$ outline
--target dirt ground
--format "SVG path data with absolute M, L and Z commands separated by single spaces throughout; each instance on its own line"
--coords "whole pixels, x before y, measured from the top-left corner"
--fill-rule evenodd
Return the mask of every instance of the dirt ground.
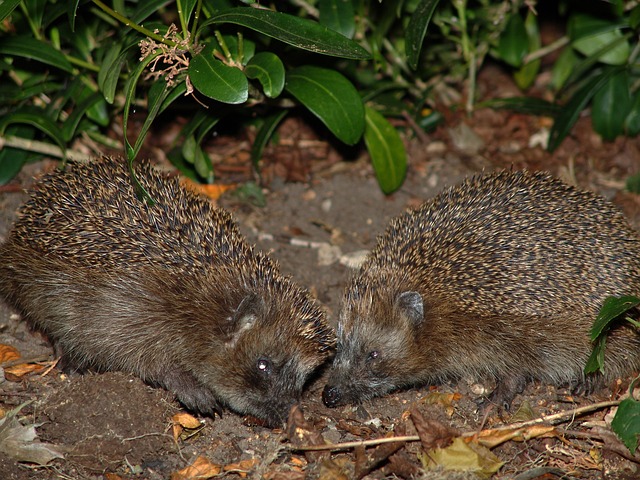
M 357 406 L 329 410 L 320 402 L 323 375 L 309 388 L 285 430 L 267 428 L 228 411 L 220 418 L 199 418 L 201 426 L 174 438 L 173 415 L 183 411 L 170 393 L 146 385 L 137 378 L 119 372 L 68 377 L 55 368 L 22 376 L 0 374 L 0 407 L 6 412 L 28 402 L 17 415 L 23 425 L 35 424 L 39 441 L 50 444 L 64 456 L 42 466 L 17 461 L 0 452 L 0 479 L 39 479 L 198 478 L 183 470 L 193 464 L 225 468 L 219 475 L 229 478 L 301 479 L 306 478 L 476 478 L 475 474 L 424 470 L 420 442 L 412 441 L 330 452 L 302 452 L 296 446 L 378 439 L 386 436 L 415 435 L 419 429 L 472 432 L 618 398 L 625 390 L 629 378 L 589 397 L 573 397 L 568 391 L 536 383 L 516 398 L 511 414 L 479 416 L 475 401 L 493 386 L 467 381 L 395 393 Z M 626 178 L 640 170 L 639 139 L 621 139 L 606 145 L 591 131 L 588 119 L 583 119 L 557 152 L 550 154 L 532 140 L 549 126 L 549 120 L 481 109 L 471 118 L 449 112 L 445 124 L 425 139 L 407 139 L 410 166 L 406 182 L 399 192 L 387 197 L 380 192 L 367 158 L 358 151 L 349 152 L 349 161 L 296 121 L 282 127 L 296 132 L 296 142 L 269 149 L 264 167 L 266 206 L 260 208 L 229 193 L 219 203 L 233 212 L 247 238 L 280 261 L 282 270 L 314 293 L 335 323 L 342 291 L 353 269 L 347 266 L 371 246 L 390 218 L 473 173 L 501 168 L 549 169 L 565 180 L 598 191 L 621 206 L 636 227 L 640 224 L 638 196 L 622 192 Z M 607 421 L 610 408 L 602 408 L 536 436 L 505 441 L 490 450 L 504 465 L 492 478 L 534 479 L 539 478 L 639 478 L 638 465 L 611 434 Z M 23 360 L 2 365 L 53 361 L 53 351 L 42 337 L 29 331 L 16 315 L 0 307 L 0 344 L 17 348 Z M 0 241 L 4 238 L 33 176 L 52 165 L 39 163 L 24 170 L 11 186 L 0 192 Z M 245 156 L 221 156 L 220 172 L 222 181 L 251 180 Z M 228 145 L 211 146 L 223 152 Z M 287 182 L 292 177 L 305 181 Z

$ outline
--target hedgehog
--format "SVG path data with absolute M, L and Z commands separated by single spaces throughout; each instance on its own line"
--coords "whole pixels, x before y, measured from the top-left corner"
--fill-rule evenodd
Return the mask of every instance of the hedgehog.
M 268 425 L 280 425 L 318 367 L 333 353 L 335 334 L 328 324 L 323 311 L 307 291 L 279 273 L 279 264 L 247 243 L 230 214 L 182 186 L 177 178 L 160 173 L 148 164 L 135 165 L 135 175 L 153 200 L 152 204 L 138 200 L 125 159 L 106 157 L 86 163 L 69 163 L 64 171 L 59 170 L 45 176 L 36 186 L 0 250 L 0 296 L 34 328 L 44 333 L 54 346 L 61 366 L 67 371 L 123 371 L 137 375 L 149 384 L 170 390 L 185 407 L 197 413 L 211 416 L 225 408 L 263 420 Z
M 584 367 L 591 353 L 590 328 L 607 296 L 640 294 L 640 239 L 617 208 L 599 195 L 570 186 L 544 172 L 504 171 L 473 177 L 393 219 L 345 290 L 338 321 L 336 353 L 322 397 L 328 407 L 360 402 L 399 389 L 465 379 L 495 382 L 495 391 L 479 402 L 485 409 L 494 404 L 507 409 L 515 397 L 533 380 L 570 387 L 579 392 L 589 392 L 611 379 L 640 368 L 640 335 L 624 321 L 610 332 L 606 347 L 605 374 L 584 376 Z

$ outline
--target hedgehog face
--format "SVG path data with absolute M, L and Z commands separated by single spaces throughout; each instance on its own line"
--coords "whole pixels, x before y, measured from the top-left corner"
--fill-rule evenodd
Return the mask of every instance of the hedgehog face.
M 236 331 L 225 345 L 223 353 L 217 356 L 218 360 L 209 364 L 217 366 L 223 360 L 225 367 L 223 373 L 218 370 L 207 372 L 203 375 L 220 401 L 234 411 L 260 418 L 270 426 L 281 426 L 286 419 L 292 406 L 299 398 L 306 384 L 314 372 L 327 358 L 334 343 L 332 332 L 325 326 L 323 313 L 309 300 L 302 309 L 280 298 L 276 300 L 250 294 L 242 303 L 236 312 Z
M 374 293 L 367 297 L 351 298 L 348 294 L 338 327 L 338 338 L 337 349 L 329 380 L 323 392 L 323 402 L 331 408 L 342 404 L 355 403 L 385 394 L 395 389 L 412 383 L 416 371 L 420 371 L 423 367 L 415 364 L 413 352 L 418 348 L 415 338 L 415 330 L 423 320 L 422 297 L 417 292 L 403 292 L 391 298 L 381 298 Z

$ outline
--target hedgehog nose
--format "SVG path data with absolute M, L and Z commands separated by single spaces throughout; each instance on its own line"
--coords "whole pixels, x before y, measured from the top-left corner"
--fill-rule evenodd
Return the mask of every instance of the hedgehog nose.
M 339 403 L 341 399 L 341 393 L 339 388 L 335 386 L 326 385 L 322 393 L 322 397 L 323 401 L 326 406 L 331 408 L 336 407 Z

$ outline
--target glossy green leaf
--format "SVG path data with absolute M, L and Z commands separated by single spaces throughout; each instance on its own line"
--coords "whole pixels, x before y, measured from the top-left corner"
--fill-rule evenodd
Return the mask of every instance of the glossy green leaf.
M 632 398 L 627 398 L 622 400 L 614 417 L 611 424 L 612 429 L 630 451 L 631 455 L 634 455 L 638 447 L 638 443 L 640 436 L 640 402 Z
M 280 95 L 284 87 L 285 79 L 285 71 L 283 63 L 278 56 L 270 52 L 260 52 L 251 59 L 246 66 L 244 72 L 247 77 L 251 79 L 257 79 L 260 83 L 266 96 L 270 98 L 274 98 Z
M 15 8 L 19 5 L 21 0 L 3 0 L 3 2 L 0 2 L 0 22 L 2 21 L 12 13 Z
M 112 105 L 115 98 L 115 93 L 119 79 L 120 73 L 126 62 L 126 52 L 121 53 L 121 44 L 117 43 L 112 46 L 107 52 L 100 66 L 97 79 L 99 87 L 103 93 L 105 100 Z
M 133 102 L 134 104 L 136 87 L 139 79 L 147 67 L 154 59 L 158 57 L 160 53 L 158 52 L 149 56 L 140 62 L 131 73 L 125 85 L 125 103 L 123 109 L 123 125 L 126 153 L 127 159 L 132 161 L 137 156 L 138 150 L 132 146 L 128 139 L 128 120 Z M 146 134 L 146 132 L 140 132 L 137 143 L 141 144 L 141 142 Z
M 137 2 L 137 8 L 134 12 L 130 17 L 131 21 L 135 23 L 142 24 L 148 17 L 162 9 L 165 6 L 172 2 L 169 0 L 144 0 L 146 1 Z M 150 27 L 145 22 L 145 27 L 148 28 Z
M 592 351 L 584 367 L 584 373 L 587 374 L 604 373 L 606 342 L 607 337 L 603 335 L 597 338 L 592 344 Z
M 591 36 L 618 30 L 627 26 L 627 24 L 623 22 L 615 22 L 602 18 L 595 17 L 591 15 L 582 13 L 578 13 L 571 16 L 567 23 L 567 33 L 572 42 L 578 40 Z
M 178 13 L 180 17 L 182 22 L 186 25 L 188 25 L 192 14 L 197 3 L 197 0 L 179 0 L 175 3 L 177 3 L 178 9 Z
M 80 2 L 80 0 L 73 0 L 75 1 L 67 2 L 67 17 L 69 21 L 69 25 L 72 32 L 75 30 L 75 23 L 77 10 Z
M 262 124 L 258 130 L 251 149 L 251 159 L 255 170 L 259 172 L 259 163 L 262 157 L 262 153 L 265 147 L 272 137 L 273 134 L 277 127 L 288 112 L 284 109 L 283 109 L 265 118 L 264 119 Z
M 332 30 L 311 20 L 269 10 L 246 7 L 238 7 L 214 14 L 210 19 L 203 23 L 202 27 L 212 24 L 229 23 L 240 25 L 299 48 L 326 55 L 354 59 L 367 59 L 371 57 L 367 51 L 355 42 Z
M 596 339 L 611 326 L 614 321 L 629 310 L 640 305 L 640 299 L 634 296 L 628 295 L 619 297 L 611 296 L 606 298 L 597 316 L 590 333 L 590 337 L 592 341 Z
M 291 70 L 287 73 L 285 89 L 322 121 L 336 137 L 348 145 L 352 145 L 359 141 L 364 131 L 364 108 L 361 98 L 353 85 L 346 78 L 336 71 L 313 66 L 303 66 Z
M 547 148 L 550 152 L 554 151 L 568 134 L 582 112 L 592 98 L 596 91 L 602 87 L 607 81 L 610 75 L 614 73 L 614 69 L 610 69 L 603 73 L 600 73 L 587 80 L 583 86 L 576 92 L 573 95 L 555 119 L 554 123 L 550 131 L 548 147 Z
M 626 69 L 622 69 L 611 75 L 601 88 L 596 91 L 593 98 L 591 112 L 592 125 L 595 131 L 601 135 L 604 140 L 611 141 L 624 132 L 624 124 L 631 107 L 631 101 L 629 89 L 629 77 Z
M 529 45 L 529 41 L 525 26 L 525 22 L 518 12 L 512 14 L 507 23 L 505 29 L 500 38 L 497 50 L 499 58 L 508 64 L 514 67 L 521 67 L 524 56 L 528 53 Z
M 365 105 L 365 114 L 366 126 L 364 134 L 365 143 L 369 152 L 377 179 L 382 191 L 386 194 L 390 194 L 400 188 L 406 175 L 407 161 L 404 145 L 397 131 L 380 113 Z
M 616 22 L 612 22 L 587 15 L 579 14 L 571 17 L 568 24 L 568 29 L 569 35 L 572 40 L 572 46 L 579 52 L 588 57 L 598 54 L 597 55 L 600 62 L 612 65 L 621 65 L 627 62 L 630 52 L 630 45 L 628 41 L 621 41 L 625 37 L 620 29 L 626 25 Z M 601 50 L 612 45 L 616 46 L 602 53 Z
M 5 185 L 19 173 L 25 163 L 34 156 L 30 151 L 12 147 L 4 146 L 0 151 L 0 185 Z M 5 136 L 12 136 L 32 140 L 35 132 L 31 126 L 18 124 L 8 126 L 5 131 Z
M 213 166 L 211 160 L 207 154 L 203 150 L 199 145 L 197 145 L 195 151 L 194 168 L 200 177 L 204 179 L 206 183 L 211 184 L 214 180 L 214 173 Z
M 90 108 L 101 101 L 105 101 L 103 97 L 100 93 L 96 92 L 86 98 L 75 106 L 69 116 L 65 121 L 62 128 L 62 134 L 65 141 L 68 142 L 72 139 L 80 122 Z
M 529 62 L 521 67 L 519 70 L 514 73 L 514 80 L 520 89 L 525 90 L 529 88 L 534 82 L 539 72 L 542 60 L 538 59 Z M 524 24 L 527 36 L 527 44 L 528 42 L 527 54 L 538 50 L 541 46 L 541 40 L 538 25 L 537 15 L 529 11 L 525 20 Z
M 563 49 L 558 58 L 553 65 L 551 83 L 555 90 L 560 90 L 565 84 L 565 83 L 570 77 L 578 62 L 578 57 L 573 48 L 569 46 Z
M 59 127 L 39 109 L 27 107 L 22 107 L 0 117 L 0 135 L 2 135 L 7 127 L 14 124 L 22 124 L 31 125 L 52 139 L 64 153 L 65 149 L 65 141 L 62 133 Z
M 224 64 L 213 56 L 213 48 L 209 45 L 199 54 L 193 57 L 190 64 L 188 72 L 193 85 L 198 91 L 207 96 L 221 102 L 231 104 L 237 104 L 244 103 L 248 98 L 248 82 L 244 73 L 237 68 L 229 66 Z
M 28 35 L 21 35 L 17 36 L 10 36 L 0 37 L 0 54 L 5 55 L 22 57 L 31 60 L 35 60 L 61 69 L 67 72 L 71 73 L 73 69 L 72 65 L 66 59 L 63 54 L 47 43 L 36 39 Z
M 321 24 L 351 39 L 355 32 L 355 19 L 353 3 L 351 0 L 321 0 L 318 2 L 319 16 L 319 20 Z
M 601 57 L 614 50 L 621 44 L 628 41 L 632 34 L 631 32 L 627 32 L 621 37 L 597 51 L 592 55 L 575 64 L 569 77 L 558 94 L 558 96 L 575 84 L 583 82 L 583 79 L 589 76 L 597 67 Z
M 630 110 L 625 121 L 625 126 L 626 132 L 628 136 L 635 136 L 640 134 L 640 91 L 636 91 L 633 97 L 631 104 Z
M 407 60 L 411 68 L 416 69 L 418 64 L 423 43 L 427 30 L 429 24 L 439 0 L 421 0 L 417 6 L 414 14 L 410 17 L 405 36 Z

